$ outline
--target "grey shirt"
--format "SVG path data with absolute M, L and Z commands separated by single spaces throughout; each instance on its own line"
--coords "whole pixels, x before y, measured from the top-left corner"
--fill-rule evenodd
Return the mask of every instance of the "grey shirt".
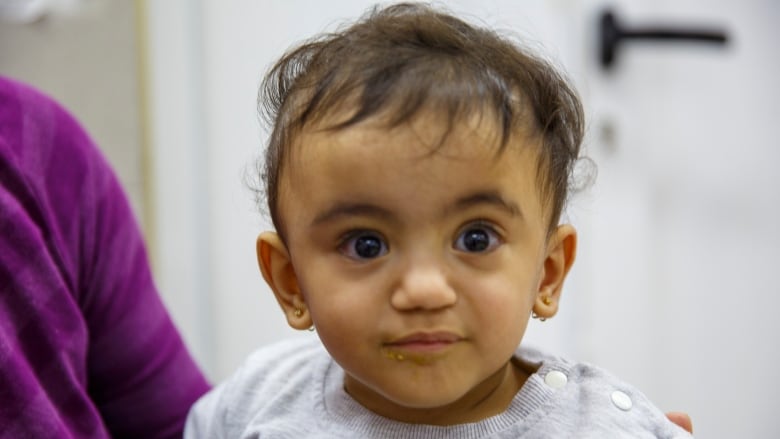
M 405 438 L 689 438 L 689 434 L 669 421 L 642 393 L 603 370 L 591 365 L 575 363 L 527 349 L 519 349 L 516 355 L 521 361 L 539 366 L 518 392 L 505 412 L 478 422 L 445 427 L 397 422 L 373 413 L 351 398 L 343 389 L 344 372 L 331 358 L 318 340 L 287 340 L 255 351 L 233 376 L 199 400 L 190 412 L 185 429 L 185 438 Z

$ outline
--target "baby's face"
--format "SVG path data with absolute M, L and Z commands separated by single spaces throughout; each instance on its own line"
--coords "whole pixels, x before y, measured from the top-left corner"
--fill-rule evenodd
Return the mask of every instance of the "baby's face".
M 549 248 L 545 210 L 538 195 L 536 147 L 511 141 L 503 155 L 496 157 L 496 134 L 490 124 L 465 124 L 449 135 L 437 151 L 431 149 L 439 139 L 441 125 L 423 117 L 391 130 L 370 121 L 338 132 L 310 131 L 303 133 L 283 177 L 279 209 L 287 230 L 287 246 L 304 302 L 325 347 L 346 372 L 345 388 L 356 400 L 375 412 L 394 419 L 417 422 L 438 411 L 445 415 L 434 424 L 472 420 L 467 416 L 456 419 L 465 407 L 478 407 L 487 413 L 470 413 L 478 419 L 503 410 L 525 378 L 508 363 L 521 340 L 533 309 L 547 289 L 545 269 Z

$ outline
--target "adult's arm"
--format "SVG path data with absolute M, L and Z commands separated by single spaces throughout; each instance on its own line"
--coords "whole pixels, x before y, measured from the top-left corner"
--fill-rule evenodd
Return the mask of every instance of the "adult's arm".
M 108 164 L 78 123 L 68 113 L 50 99 L 20 83 L 0 77 L 0 437 L 67 437 L 164 438 L 181 437 L 184 420 L 191 405 L 209 386 L 185 346 L 162 303 L 152 279 L 143 240 L 122 188 Z

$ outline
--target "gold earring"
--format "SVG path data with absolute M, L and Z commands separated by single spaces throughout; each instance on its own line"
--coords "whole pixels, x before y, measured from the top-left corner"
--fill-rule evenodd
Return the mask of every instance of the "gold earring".
M 552 299 L 547 295 L 543 295 L 541 299 L 542 303 L 546 306 L 550 306 L 552 303 Z M 532 313 L 532 317 L 533 319 L 537 319 L 542 322 L 543 322 L 547 320 L 547 318 L 543 317 L 541 317 L 535 312 Z
M 296 308 L 293 313 L 295 317 L 301 317 L 303 314 L 303 310 Z

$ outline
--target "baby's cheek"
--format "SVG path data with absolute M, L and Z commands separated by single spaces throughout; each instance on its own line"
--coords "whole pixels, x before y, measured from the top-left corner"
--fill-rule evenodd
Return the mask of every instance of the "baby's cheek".
M 483 284 L 479 295 L 471 300 L 475 308 L 474 312 L 480 320 L 480 325 L 486 328 L 491 328 L 491 332 L 516 339 L 522 336 L 533 306 L 535 295 L 527 285 L 504 278 L 499 278 Z

